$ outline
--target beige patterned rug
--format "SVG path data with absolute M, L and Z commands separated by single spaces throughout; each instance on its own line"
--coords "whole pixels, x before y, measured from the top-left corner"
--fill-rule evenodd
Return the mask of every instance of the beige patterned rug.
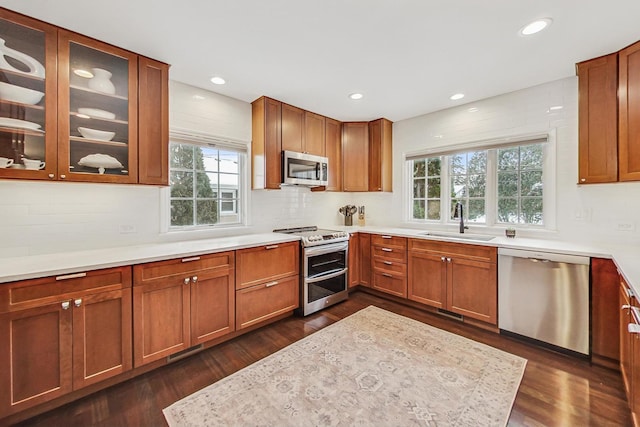
M 163 412 L 170 426 L 454 426 L 506 426 L 527 360 L 373 306 L 370 306 L 295 343 L 165 408 Z

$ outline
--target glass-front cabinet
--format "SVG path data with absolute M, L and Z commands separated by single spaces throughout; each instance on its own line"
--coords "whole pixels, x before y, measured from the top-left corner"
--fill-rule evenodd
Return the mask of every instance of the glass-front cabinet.
M 63 30 L 59 30 L 59 80 L 58 113 L 60 120 L 58 134 L 58 173 L 61 179 L 77 181 L 137 182 L 137 116 L 138 112 L 137 97 L 137 72 L 138 58 L 136 54 Z
M 21 16 L 16 16 L 0 8 L 0 177 L 20 177 L 32 179 L 55 179 L 57 159 L 56 137 L 57 125 L 56 109 L 57 71 L 56 67 L 57 31 L 55 27 Z

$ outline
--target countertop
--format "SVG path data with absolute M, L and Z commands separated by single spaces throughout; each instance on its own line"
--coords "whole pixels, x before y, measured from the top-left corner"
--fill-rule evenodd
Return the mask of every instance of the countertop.
M 208 239 L 120 247 L 0 259 L 0 283 L 127 265 L 132 265 L 175 258 L 193 256 L 257 246 L 295 241 L 300 240 L 297 236 L 275 233 L 260 233 Z M 636 294 L 640 296 L 640 246 L 617 246 L 593 245 L 546 239 L 497 236 L 489 241 L 463 240 L 455 237 L 455 233 L 450 233 L 452 237 L 432 236 L 424 235 L 429 230 L 421 229 L 368 226 L 338 226 L 332 225 L 325 228 L 336 230 L 391 235 L 404 237 L 436 240 L 495 247 L 560 253 L 583 256 L 613 259 L 620 272 Z

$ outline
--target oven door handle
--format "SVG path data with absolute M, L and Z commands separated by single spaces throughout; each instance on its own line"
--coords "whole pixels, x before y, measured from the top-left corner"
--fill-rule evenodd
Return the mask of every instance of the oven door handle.
M 321 276 L 316 276 L 312 278 L 305 278 L 304 282 L 308 284 L 310 283 L 314 283 L 325 280 L 337 277 L 346 274 L 348 268 L 344 268 L 329 274 L 325 274 Z
M 338 242 L 324 245 L 320 245 L 315 247 L 308 247 L 304 248 L 304 254 L 305 258 L 341 251 L 346 251 L 348 248 L 348 242 Z

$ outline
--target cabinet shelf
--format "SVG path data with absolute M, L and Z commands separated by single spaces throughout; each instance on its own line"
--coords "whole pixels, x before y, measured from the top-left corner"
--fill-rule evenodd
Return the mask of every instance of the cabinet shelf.
M 77 119 L 91 120 L 95 120 L 101 122 L 113 124 L 128 125 L 128 121 L 116 119 L 109 119 L 96 117 L 92 117 L 90 116 L 89 118 L 85 117 L 81 114 L 76 112 L 70 112 L 70 115 L 79 118 Z
M 87 88 L 74 85 L 70 85 L 69 87 L 74 90 L 76 91 L 85 92 L 91 95 L 92 97 L 96 95 L 108 98 L 121 100 L 123 101 L 127 101 L 128 99 L 127 97 L 113 94 L 109 94 L 97 91 Z
M 92 144 L 107 146 L 117 147 L 122 148 L 127 148 L 128 144 L 124 142 L 116 141 L 106 141 L 86 138 L 82 137 L 70 136 L 69 138 L 71 142 L 85 143 Z
M 44 106 L 35 104 L 37 105 L 20 103 L 3 99 L 0 99 L 0 104 L 4 104 L 12 106 L 21 107 L 29 109 L 38 110 L 44 111 Z
M 0 73 L 4 73 L 5 75 L 9 77 L 13 76 L 17 76 L 17 77 L 30 79 L 36 81 L 44 82 L 45 78 L 14 71 L 9 70 L 5 69 L 0 69 Z
M 41 130 L 26 129 L 22 128 L 17 128 L 4 126 L 0 126 L 0 132 L 17 133 L 24 134 L 22 135 L 40 136 L 44 136 L 45 132 Z

